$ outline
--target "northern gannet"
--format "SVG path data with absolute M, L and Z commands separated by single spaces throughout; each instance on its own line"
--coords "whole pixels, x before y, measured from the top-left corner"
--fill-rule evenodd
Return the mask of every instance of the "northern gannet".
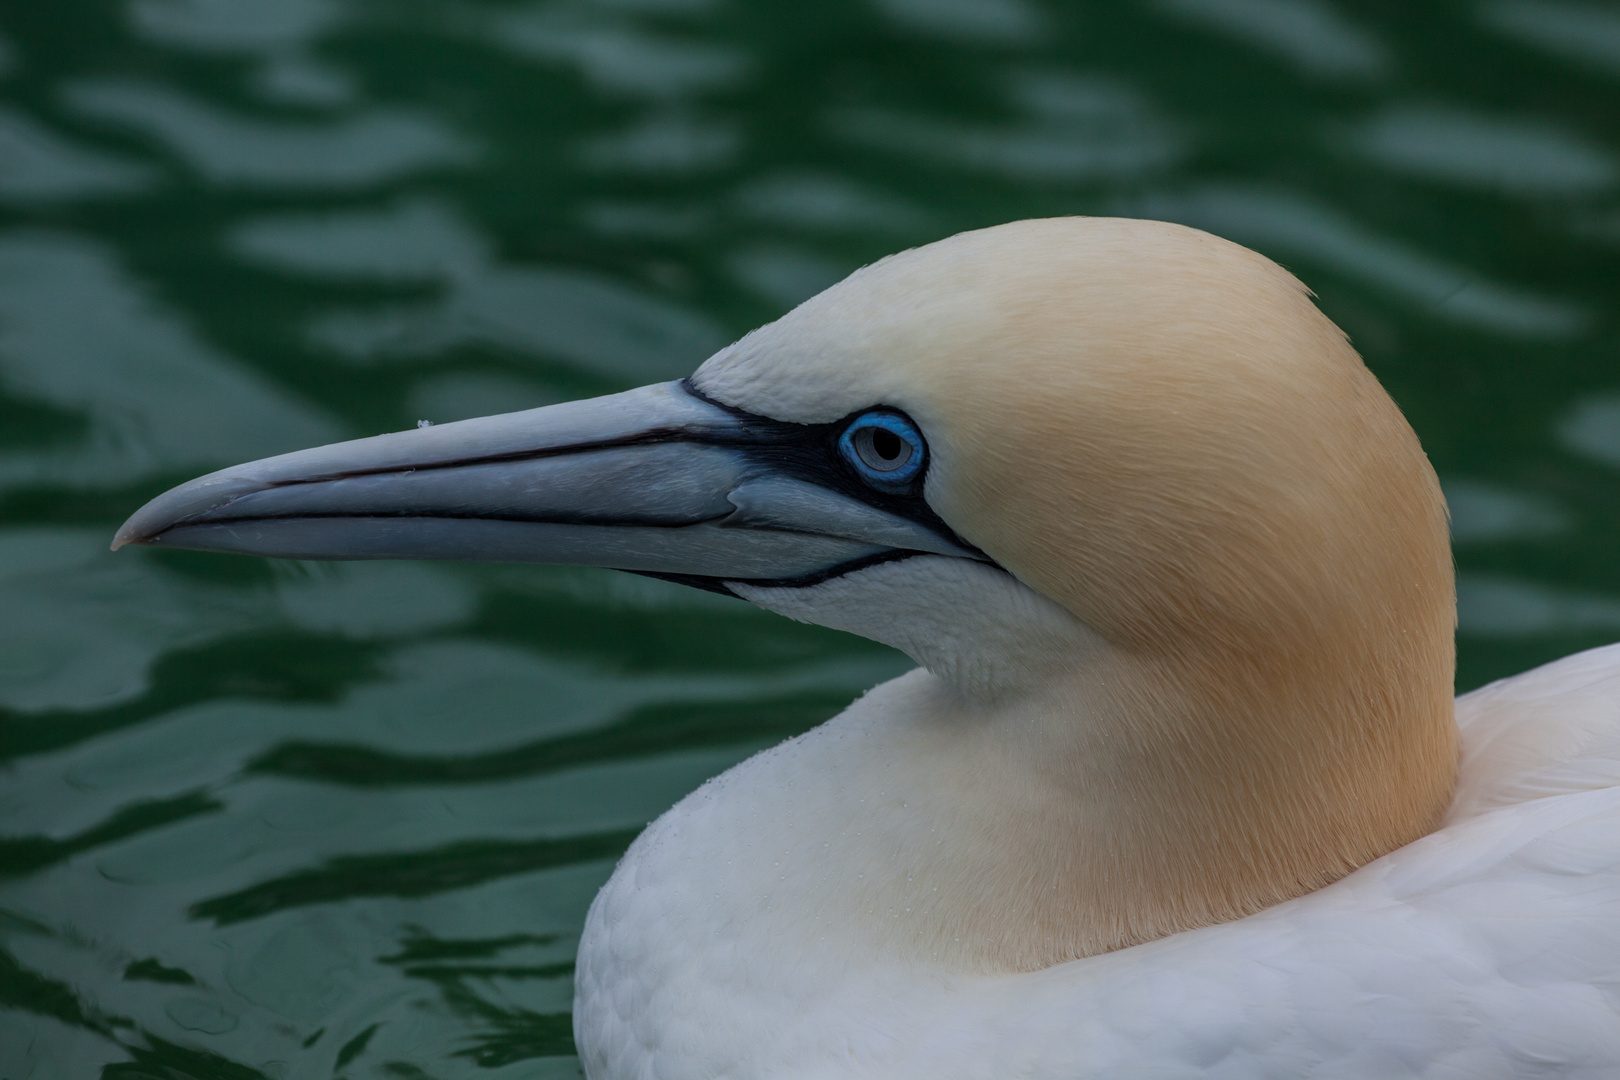
M 1592 651 L 1452 701 L 1454 595 L 1445 506 L 1432 469 L 1399 410 L 1296 278 L 1262 256 L 1198 230 L 1137 220 L 1062 218 L 967 232 L 871 265 L 710 358 L 690 378 L 619 394 L 305 450 L 220 471 L 160 495 L 126 522 L 115 541 L 304 558 L 450 558 L 594 564 L 671 578 L 900 647 L 922 666 L 869 692 L 837 717 L 712 779 L 646 828 L 593 903 L 579 948 L 574 1029 L 592 1080 L 667 1078 L 1487 1077 L 1620 1074 L 1620 649 Z

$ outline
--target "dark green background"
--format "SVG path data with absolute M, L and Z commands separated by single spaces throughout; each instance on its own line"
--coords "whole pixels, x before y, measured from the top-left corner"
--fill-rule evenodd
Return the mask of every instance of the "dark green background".
M 574 941 L 588 901 L 635 830 L 689 789 L 752 750 L 820 720 L 905 661 L 883 648 L 653 581 L 570 569 L 383 564 L 327 567 L 104 547 L 117 523 L 149 497 L 204 470 L 301 445 L 616 390 L 686 373 L 710 351 L 872 258 L 960 230 L 1027 216 L 1090 212 L 1166 217 L 1204 226 L 1277 257 L 1314 288 L 1412 419 L 1452 497 L 1461 580 L 1460 689 L 1620 635 L 1620 351 L 1620 6 L 1544 0 L 1176 0 L 1076 3 L 1035 0 L 601 0 L 0 0 L 0 759 L 0 1073 L 7 1077 L 576 1076 L 567 1015 Z

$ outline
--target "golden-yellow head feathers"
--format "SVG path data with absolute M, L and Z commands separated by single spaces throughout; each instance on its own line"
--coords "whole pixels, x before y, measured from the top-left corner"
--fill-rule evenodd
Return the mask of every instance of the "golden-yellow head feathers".
M 1318 617 L 1335 591 L 1365 596 L 1370 564 L 1421 559 L 1422 586 L 1439 608 L 1449 607 L 1449 552 L 1439 487 L 1409 427 L 1338 329 L 1317 310 L 1299 281 L 1257 253 L 1194 229 L 1140 220 L 1069 218 L 1023 222 L 959 235 L 869 266 L 713 358 L 694 376 L 699 389 L 723 401 L 782 419 L 823 422 L 878 403 L 903 408 L 923 427 L 934 453 L 927 498 L 952 525 L 1024 579 L 1118 641 L 1136 642 L 1234 623 L 1292 631 L 1290 609 L 1304 607 Z
M 1200 231 L 1159 222 L 1068 218 L 1028 221 L 959 235 L 869 266 L 707 361 L 693 381 L 715 399 L 779 419 L 821 423 L 876 404 L 902 408 L 922 427 L 933 455 L 925 495 L 944 520 L 1030 587 L 1061 604 L 1114 646 L 1106 669 L 1088 672 L 1087 723 L 1115 726 L 1105 777 L 1122 798 L 1160 802 L 1155 845 L 1119 891 L 1114 945 L 1240 914 L 1324 883 L 1434 827 L 1451 797 L 1457 748 L 1452 712 L 1454 597 L 1445 508 L 1433 471 L 1399 410 L 1297 279 L 1265 257 Z

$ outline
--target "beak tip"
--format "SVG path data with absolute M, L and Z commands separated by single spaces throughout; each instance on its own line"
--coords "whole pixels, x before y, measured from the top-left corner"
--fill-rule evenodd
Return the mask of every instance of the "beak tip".
M 154 545 L 171 528 L 226 505 L 238 497 L 265 487 L 263 482 L 238 475 L 243 466 L 200 477 L 157 496 L 141 507 L 118 528 L 109 548 L 114 551 L 128 545 Z
M 133 544 L 139 545 L 150 542 L 154 537 L 143 534 L 141 530 L 131 527 L 131 523 L 126 522 L 116 533 L 110 545 L 110 551 L 116 551 L 125 546 Z

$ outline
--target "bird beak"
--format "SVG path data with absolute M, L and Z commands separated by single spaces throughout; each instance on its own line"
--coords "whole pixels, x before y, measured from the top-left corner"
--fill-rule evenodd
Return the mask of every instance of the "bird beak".
M 933 514 L 919 495 L 909 500 L 872 492 L 838 470 L 834 425 L 790 425 L 708 401 L 678 381 L 609 396 L 400 432 L 290 453 L 222 470 L 174 488 L 143 506 L 119 529 L 112 547 L 135 544 L 305 559 L 447 559 L 595 565 L 667 577 L 726 592 L 723 581 L 806 585 L 871 563 L 921 552 L 984 560 Z

